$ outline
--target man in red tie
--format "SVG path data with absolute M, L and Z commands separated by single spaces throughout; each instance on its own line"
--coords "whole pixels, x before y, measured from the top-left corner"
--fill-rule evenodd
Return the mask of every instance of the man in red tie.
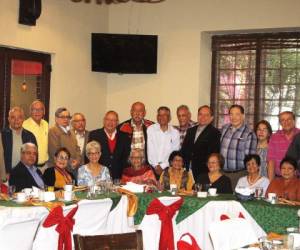
M 101 157 L 99 163 L 109 168 L 111 175 L 113 179 L 120 179 L 122 174 L 123 169 L 127 166 L 127 162 L 130 151 L 130 141 L 127 135 L 121 131 L 117 131 L 118 121 L 119 123 L 118 114 L 114 111 L 108 111 L 105 115 L 103 122 L 103 128 L 94 130 L 90 132 L 89 137 L 89 142 L 94 140 L 100 143 L 101 147 Z

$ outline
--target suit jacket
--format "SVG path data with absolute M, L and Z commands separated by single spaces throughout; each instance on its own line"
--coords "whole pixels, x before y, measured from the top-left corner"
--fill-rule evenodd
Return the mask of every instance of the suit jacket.
M 88 142 L 89 135 L 89 131 L 85 130 L 84 139 L 83 151 L 81 153 L 81 165 L 83 165 L 86 161 L 86 145 Z M 76 133 L 74 129 L 71 130 L 75 135 L 76 138 Z M 78 143 L 77 145 L 79 146 Z
M 111 175 L 113 179 L 121 179 L 122 171 L 127 165 L 127 161 L 129 156 L 130 150 L 130 142 L 127 135 L 121 131 L 117 131 L 116 136 L 116 145 L 115 149 L 113 153 L 110 152 L 108 144 L 108 139 L 106 134 L 103 128 L 94 130 L 89 132 L 89 142 L 94 140 L 100 143 L 101 147 L 101 152 L 102 154 L 100 158 L 99 163 L 109 168 Z
M 36 182 L 26 167 L 22 162 L 19 162 L 16 166 L 11 172 L 9 181 L 9 185 L 13 185 L 16 186 L 16 192 L 18 192 L 25 188 L 32 188 L 32 186 L 34 186 L 38 187 L 37 183 Z M 37 172 L 40 176 L 42 179 L 42 174 L 38 168 L 37 171 Z
M 123 122 L 124 123 L 119 124 L 118 129 L 120 131 L 126 133 L 130 141 L 129 148 L 129 153 L 131 150 L 131 144 L 133 131 L 133 127 L 131 125 L 132 118 L 128 120 Z M 142 126 L 143 130 L 144 137 L 145 143 L 145 151 L 144 151 L 146 163 L 148 162 L 147 155 L 147 129 L 150 125 L 155 124 L 151 121 L 146 119 L 144 119 L 144 122 Z
M 9 128 L 7 128 L 3 130 L 1 134 L 4 154 L 5 168 L 7 173 L 10 173 L 12 169 L 12 155 L 13 143 L 12 130 Z M 29 131 L 23 128 L 21 133 L 22 141 L 23 144 L 26 143 L 30 142 L 36 145 L 37 145 L 37 142 L 35 136 Z
M 199 175 L 208 172 L 207 164 L 208 156 L 212 153 L 220 153 L 220 138 L 221 134 L 219 130 L 214 127 L 213 125 L 209 124 L 205 128 L 202 132 L 197 139 L 195 143 L 194 141 L 198 125 L 188 129 L 185 139 L 184 139 L 181 151 L 182 151 L 184 158 L 185 166 L 188 168 L 191 162 L 192 170 L 195 179 L 197 179 Z

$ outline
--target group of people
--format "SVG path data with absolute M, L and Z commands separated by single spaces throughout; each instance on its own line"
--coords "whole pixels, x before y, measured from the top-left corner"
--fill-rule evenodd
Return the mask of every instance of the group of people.
M 30 105 L 30 117 L 25 120 L 24 111 L 19 107 L 13 107 L 8 114 L 9 127 L 1 131 L 0 144 L 0 173 L 1 181 L 8 180 L 10 185 L 15 185 L 18 192 L 24 188 L 34 186 L 40 187 L 53 186 L 58 189 L 69 183 L 76 183 L 80 185 L 88 185 L 103 180 L 113 179 L 125 183 L 129 181 L 154 185 L 159 185 L 169 190 L 171 184 L 176 184 L 179 189 L 191 190 L 196 182 L 203 186 L 217 187 L 217 193 L 232 193 L 236 185 L 251 188 L 262 187 L 265 193 L 274 192 L 285 199 L 300 200 L 300 182 L 297 175 L 297 163 L 300 158 L 300 130 L 295 127 L 295 116 L 291 111 L 286 111 L 279 114 L 280 130 L 273 134 L 271 126 L 265 119 L 257 123 L 253 131 L 245 122 L 244 108 L 236 103 L 229 108 L 229 123 L 224 125 L 220 131 L 212 125 L 213 113 L 212 108 L 206 105 L 199 107 L 198 111 L 197 122 L 192 121 L 189 106 L 181 105 L 177 109 L 178 126 L 171 126 L 171 112 L 168 107 L 162 106 L 157 109 L 157 123 L 145 119 L 146 113 L 145 105 L 141 102 L 136 102 L 132 104 L 130 112 L 131 118 L 119 124 L 118 112 L 108 110 L 103 119 L 103 127 L 92 131 L 86 131 L 86 120 L 83 113 L 75 113 L 71 116 L 70 111 L 63 107 L 57 109 L 55 113 L 55 125 L 50 128 L 44 119 L 45 107 L 41 101 L 37 100 Z

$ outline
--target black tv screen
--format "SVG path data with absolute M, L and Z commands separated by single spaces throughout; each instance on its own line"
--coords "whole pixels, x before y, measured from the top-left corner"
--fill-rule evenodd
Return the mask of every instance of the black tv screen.
M 118 34 L 96 33 L 92 33 L 92 71 L 113 73 L 142 74 L 151 74 L 157 72 L 157 35 L 140 35 Z

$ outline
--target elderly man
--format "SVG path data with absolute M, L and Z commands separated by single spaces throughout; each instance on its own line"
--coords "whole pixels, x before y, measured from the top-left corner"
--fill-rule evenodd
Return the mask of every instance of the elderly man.
M 117 130 L 118 120 L 118 114 L 114 111 L 108 111 L 105 115 L 103 122 L 103 128 L 90 131 L 89 137 L 89 141 L 95 140 L 100 143 L 101 147 L 101 157 L 99 163 L 109 168 L 111 175 L 113 179 L 121 179 L 122 171 L 126 167 L 128 158 L 130 151 L 130 142 L 127 135 L 122 132 Z
M 131 119 L 126 121 L 122 123 L 118 126 L 119 130 L 127 134 L 131 142 L 130 147 L 130 149 L 139 149 L 143 150 L 145 154 L 145 159 L 147 163 L 147 129 L 151 124 L 152 126 L 153 122 L 144 118 L 146 114 L 146 110 L 144 104 L 140 102 L 136 102 L 132 104 L 130 113 L 131 115 Z
M 219 153 L 220 149 L 220 131 L 211 124 L 213 120 L 213 113 L 210 107 L 205 105 L 198 108 L 198 126 L 193 127 L 188 129 L 181 150 L 183 154 L 186 167 L 191 167 L 193 173 L 194 179 L 198 179 L 199 175 L 203 174 L 208 172 L 207 164 L 208 156 L 212 153 Z
M 72 125 L 73 131 L 76 137 L 77 141 L 77 145 L 79 146 L 81 153 L 81 166 L 84 162 L 85 156 L 85 149 L 88 139 L 89 133 L 86 129 L 86 121 L 85 116 L 81 113 L 74 113 L 72 119 L 71 123 Z
M 1 134 L 2 140 L 2 144 L 4 155 L 6 173 L 9 174 L 14 166 L 16 166 L 20 160 L 20 149 L 23 143 L 31 142 L 37 145 L 36 139 L 34 135 L 29 131 L 23 128 L 22 127 L 24 120 L 24 112 L 22 108 L 18 107 L 13 107 L 9 112 L 8 118 L 9 124 L 9 128 L 4 129 Z
M 171 121 L 171 116 L 170 109 L 164 106 L 160 106 L 157 111 L 157 122 L 149 127 L 147 131 L 148 139 L 147 145 L 148 155 L 148 160 L 150 164 L 153 168 L 156 174 L 156 177 L 159 177 L 162 172 L 165 168 L 169 166 L 168 160 L 171 153 L 176 150 L 179 150 L 180 146 L 180 139 L 179 132 L 172 126 L 168 123 Z
M 282 130 L 279 130 L 271 136 L 269 143 L 267 156 L 268 166 L 268 171 L 270 171 L 269 176 L 277 176 L 277 177 L 281 176 L 280 166 L 280 162 L 286 154 L 288 149 L 294 138 L 300 131 L 298 128 L 295 128 L 295 116 L 293 112 L 288 111 L 284 111 L 279 114 L 279 120 Z M 294 146 L 288 151 L 288 155 L 295 157 L 294 152 Z M 295 145 L 295 143 L 292 144 Z
M 39 167 L 42 172 L 44 171 L 46 167 L 45 165 L 48 160 L 48 122 L 43 119 L 43 118 L 45 114 L 45 108 L 44 103 L 39 100 L 35 100 L 30 106 L 30 117 L 26 120 L 25 120 L 22 127 L 33 133 L 37 141 L 38 151 L 38 162 L 36 166 Z
M 234 190 L 236 185 L 239 178 L 247 174 L 244 164 L 244 159 L 247 154 L 256 154 L 257 139 L 255 133 L 245 124 L 244 109 L 241 105 L 234 104 L 230 107 L 229 112 L 230 123 L 223 126 L 221 133 L 221 153 L 225 160 L 224 168 L 223 169 L 225 173 L 231 180 L 232 186 Z
M 182 147 L 182 145 L 188 129 L 196 125 L 197 125 L 197 123 L 191 120 L 191 113 L 188 106 L 186 105 L 180 105 L 177 109 L 177 116 L 179 125 L 177 126 L 173 126 L 179 131 L 180 137 L 180 144 Z
M 25 188 L 30 188 L 33 186 L 40 188 L 44 188 L 44 184 L 41 171 L 35 166 L 35 164 L 37 160 L 38 151 L 36 145 L 32 143 L 26 143 L 21 146 L 21 154 L 20 161 L 16 166 L 11 172 L 10 178 L 9 180 L 9 184 L 12 185 L 16 186 L 16 192 L 18 192 Z
M 66 108 L 62 107 L 56 110 L 55 115 L 55 125 L 49 129 L 48 138 L 48 143 L 49 161 L 48 165 L 53 167 L 54 163 L 54 155 L 57 150 L 62 147 L 67 148 L 71 155 L 70 159 L 71 159 L 70 165 L 68 167 L 69 171 L 77 177 L 77 170 L 80 164 L 81 160 L 81 154 L 79 146 L 78 147 L 75 134 L 71 131 L 70 126 L 70 118 L 71 120 L 70 112 Z

